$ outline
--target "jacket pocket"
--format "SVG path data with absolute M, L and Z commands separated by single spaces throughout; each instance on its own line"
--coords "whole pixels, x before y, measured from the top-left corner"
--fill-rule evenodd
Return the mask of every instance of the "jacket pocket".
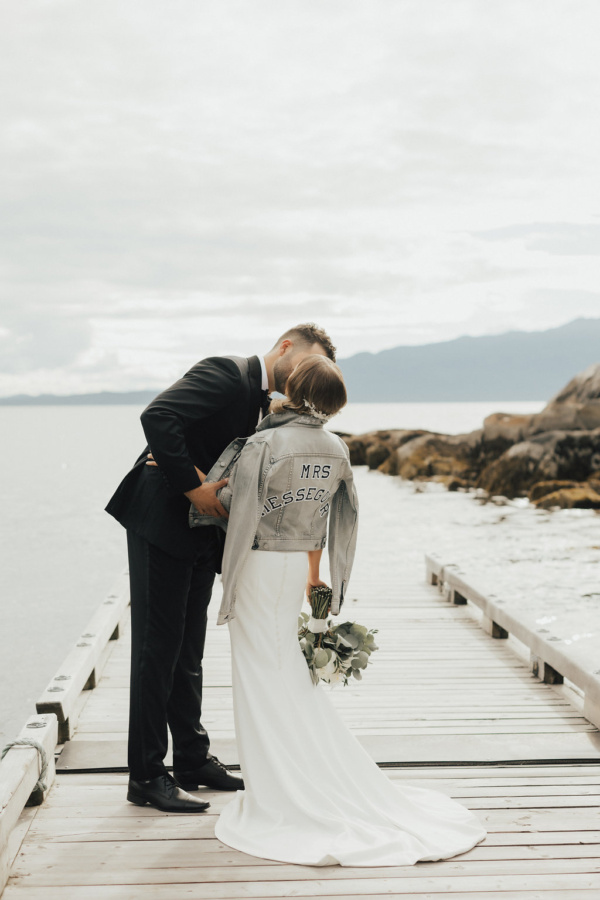
M 191 528 L 199 527 L 205 525 L 218 525 L 225 529 L 228 521 L 221 517 L 209 515 L 204 515 L 198 512 L 191 502 L 188 517 L 188 526 Z

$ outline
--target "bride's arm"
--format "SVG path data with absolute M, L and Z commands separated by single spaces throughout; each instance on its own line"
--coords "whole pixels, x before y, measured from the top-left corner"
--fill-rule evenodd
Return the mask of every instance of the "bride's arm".
M 319 572 L 320 562 L 323 550 L 321 548 L 316 550 L 309 550 L 308 553 L 309 566 L 308 577 L 306 588 L 306 593 L 309 604 L 310 604 L 310 591 L 312 587 L 319 586 L 328 586 L 320 579 Z

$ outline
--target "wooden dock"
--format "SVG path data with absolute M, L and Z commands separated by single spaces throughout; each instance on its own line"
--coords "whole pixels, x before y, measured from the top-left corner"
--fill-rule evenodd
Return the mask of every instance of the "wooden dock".
M 392 868 L 303 867 L 260 860 L 229 849 L 212 836 L 216 817 L 231 795 L 207 790 L 199 792 L 211 802 L 210 814 L 180 815 L 134 806 L 126 800 L 126 758 L 129 658 L 129 617 L 126 603 L 120 607 L 120 625 L 107 624 L 104 649 L 99 649 L 78 699 L 70 700 L 70 714 L 58 712 L 63 738 L 56 748 L 56 776 L 40 805 L 26 806 L 10 832 L 6 860 L 10 870 L 4 900 L 171 900 L 204 898 L 373 897 L 394 895 L 427 898 L 527 900 L 594 900 L 600 896 L 600 731 L 583 713 L 586 692 L 568 680 L 554 667 L 510 638 L 486 608 L 484 615 L 462 581 L 462 594 L 439 562 L 392 554 L 373 537 L 359 549 L 350 595 L 343 610 L 351 618 L 379 629 L 380 648 L 360 685 L 331 690 L 332 701 L 391 780 L 440 789 L 476 812 L 489 832 L 487 839 L 468 852 L 449 860 Z M 205 724 L 213 740 L 213 749 L 226 763 L 236 763 L 230 686 L 228 630 L 215 625 L 218 590 L 213 601 L 205 670 Z M 373 589 L 373 566 L 379 556 L 385 560 Z M 15 747 L 8 757 L 36 752 Z M 593 677 L 587 689 L 592 698 Z

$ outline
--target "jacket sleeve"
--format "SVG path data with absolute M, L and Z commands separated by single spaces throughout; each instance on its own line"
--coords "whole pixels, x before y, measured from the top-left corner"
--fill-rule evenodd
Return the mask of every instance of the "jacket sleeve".
M 241 570 L 252 545 L 262 510 L 262 499 L 267 470 L 269 466 L 269 444 L 265 441 L 247 441 L 235 465 L 232 479 L 228 486 L 232 487 L 222 565 L 223 585 L 223 597 L 227 604 L 235 598 L 235 587 Z M 226 619 L 234 617 L 227 615 Z
M 235 398 L 241 382 L 241 373 L 234 361 L 223 357 L 209 357 L 196 364 L 180 379 L 157 396 L 142 412 L 140 418 L 144 432 L 154 458 L 158 465 L 170 495 L 182 494 L 193 489 L 201 484 L 188 450 L 185 438 L 185 430 L 198 421 L 229 405 Z
M 331 612 L 335 615 L 339 612 L 344 599 L 354 559 L 358 527 L 358 500 L 350 462 L 348 458 L 343 462 L 341 479 L 337 489 L 332 498 L 330 505 L 328 529 L 328 547 L 332 588 Z

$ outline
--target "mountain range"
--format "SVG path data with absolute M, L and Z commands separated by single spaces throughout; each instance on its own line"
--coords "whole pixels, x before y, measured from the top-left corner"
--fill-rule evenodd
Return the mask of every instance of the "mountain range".
M 509 331 L 501 334 L 472 337 L 463 336 L 447 341 L 418 345 L 403 345 L 375 353 L 363 352 L 337 361 L 345 377 L 350 402 L 393 402 L 539 400 L 550 398 L 575 374 L 591 364 L 600 362 L 600 318 L 578 318 L 562 326 L 542 331 Z M 0 405 L 148 404 L 161 389 L 149 389 L 130 392 L 104 392 L 61 396 L 48 394 L 39 396 L 19 395 L 0 398 Z
M 551 397 L 578 372 L 593 363 L 600 362 L 600 318 L 579 318 L 562 326 L 542 331 L 509 331 L 501 334 L 474 337 L 464 336 L 443 342 L 409 346 L 400 346 L 373 354 L 364 352 L 339 361 L 352 402 L 367 402 L 541 400 Z

